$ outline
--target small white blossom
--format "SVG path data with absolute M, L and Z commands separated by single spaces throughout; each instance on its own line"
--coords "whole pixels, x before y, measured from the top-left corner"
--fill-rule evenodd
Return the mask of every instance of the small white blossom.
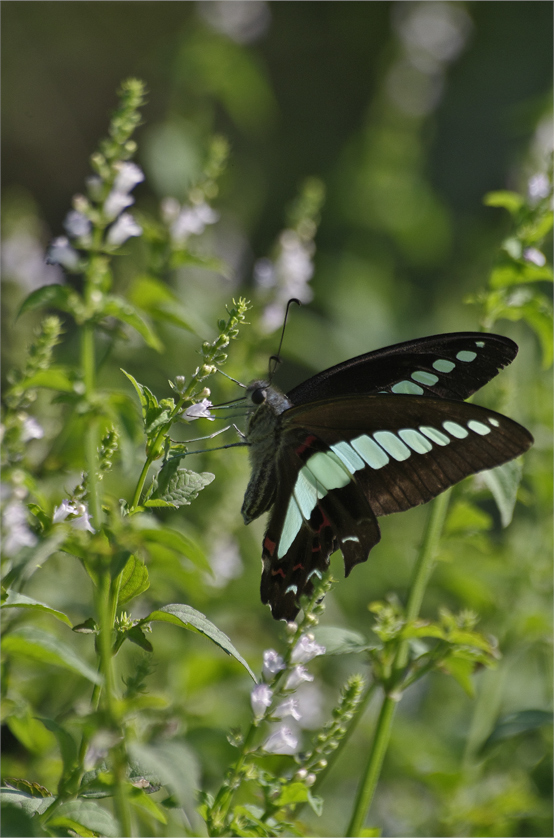
M 107 242 L 112 245 L 118 246 L 124 243 L 129 237 L 142 235 L 142 229 L 130 213 L 122 213 L 114 224 L 110 228 L 107 235 Z
M 292 716 L 298 722 L 301 718 L 301 714 L 299 711 L 299 704 L 297 700 L 291 697 L 280 703 L 275 709 L 272 714 L 275 718 L 281 719 L 287 716 Z
M 44 436 L 44 431 L 42 427 L 34 417 L 26 416 L 23 420 L 21 439 L 24 443 L 33 439 L 40 439 Z
M 325 647 L 316 643 L 313 635 L 307 634 L 301 637 L 294 648 L 291 655 L 291 662 L 294 664 L 303 664 L 308 662 L 317 656 L 325 654 Z
M 281 754 L 293 754 L 297 751 L 298 745 L 298 739 L 293 733 L 290 728 L 284 726 L 279 728 L 272 734 L 268 738 L 264 744 L 263 749 L 266 753 Z
M 529 247 L 524 250 L 523 254 L 523 258 L 527 261 L 532 263 L 540 267 L 544 266 L 546 262 L 546 257 L 542 252 L 535 248 Z
M 15 555 L 21 548 L 34 546 L 37 542 L 37 538 L 28 525 L 27 516 L 27 510 L 24 504 L 19 500 L 13 500 L 7 504 L 3 511 L 2 519 L 4 530 L 3 547 L 3 551 L 6 556 L 11 557 Z
M 66 216 L 63 225 L 66 231 L 71 238 L 84 238 L 90 235 L 91 229 L 91 222 L 84 214 L 76 210 L 71 210 Z
M 219 214 L 205 202 L 194 206 L 184 207 L 179 213 L 172 225 L 170 231 L 173 241 L 179 244 L 183 244 L 190 235 L 199 235 L 204 231 L 206 226 L 210 224 L 214 224 L 219 218 Z
M 201 401 L 188 407 L 183 413 L 182 416 L 186 421 L 192 421 L 201 418 L 205 418 L 213 421 L 216 417 L 210 414 L 210 409 L 212 406 L 212 402 L 207 399 L 202 399 Z
M 118 172 L 113 185 L 113 191 L 125 194 L 131 191 L 136 185 L 144 180 L 144 174 L 140 168 L 134 162 L 122 162 L 117 165 Z
M 72 502 L 66 499 L 64 499 L 59 507 L 55 508 L 52 520 L 54 524 L 62 522 L 71 515 L 78 516 L 70 520 L 71 525 L 80 530 L 86 530 L 95 532 L 90 522 L 90 516 L 85 504 Z
M 258 684 L 253 689 L 251 693 L 251 703 L 255 718 L 259 719 L 263 717 L 267 708 L 270 706 L 274 694 L 267 684 Z
M 528 182 L 528 197 L 535 203 L 548 196 L 550 192 L 550 183 L 546 174 L 542 173 L 538 173 L 530 178 Z
M 287 678 L 285 685 L 285 690 L 295 690 L 303 681 L 314 681 L 314 676 L 310 673 L 309 673 L 303 665 L 296 665 L 291 671 Z
M 51 244 L 47 252 L 46 260 L 47 264 L 58 264 L 69 270 L 73 270 L 77 268 L 79 264 L 79 253 L 71 246 L 67 237 L 62 236 L 54 239 Z
M 268 681 L 273 679 L 274 676 L 285 668 L 284 660 L 274 649 L 264 650 L 263 657 L 263 675 Z
M 162 220 L 168 225 L 174 222 L 178 216 L 181 209 L 181 206 L 175 197 L 168 196 L 163 199 L 160 204 L 160 212 Z
M 134 199 L 131 195 L 113 190 L 109 194 L 104 203 L 103 210 L 107 219 L 112 220 L 119 216 L 121 212 L 134 203 Z

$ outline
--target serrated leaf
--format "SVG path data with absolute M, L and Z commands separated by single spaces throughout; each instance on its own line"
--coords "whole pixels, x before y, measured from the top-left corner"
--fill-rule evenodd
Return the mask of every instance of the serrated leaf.
M 198 473 L 178 466 L 178 460 L 172 460 L 164 465 L 157 476 L 157 487 L 151 499 L 162 499 L 177 506 L 188 505 L 195 499 L 200 491 L 215 479 L 215 475 L 208 473 Z
M 54 307 L 64 311 L 72 312 L 74 308 L 75 303 L 78 299 L 77 295 L 69 285 L 53 284 L 43 286 L 30 293 L 23 302 L 17 314 L 16 319 L 26 312 L 40 308 L 47 307 Z
M 338 627 L 324 627 L 318 626 L 313 631 L 317 643 L 323 645 L 328 655 L 354 654 L 364 652 L 373 647 L 362 634 L 351 630 Z
M 456 680 L 469 697 L 474 697 L 475 691 L 471 676 L 474 670 L 474 662 L 462 658 L 451 657 L 441 662 L 441 667 Z
M 22 836 L 24 837 L 33 835 L 36 823 L 28 812 L 24 811 L 22 807 L 13 803 L 0 795 L 2 814 L 1 813 L 2 825 L 2 834 L 8 836 Z
M 149 583 L 148 571 L 144 563 L 134 555 L 130 555 L 121 574 L 121 579 L 118 598 L 118 605 L 122 605 L 128 602 L 148 589 Z
M 50 614 L 70 627 L 72 627 L 72 623 L 68 616 L 62 612 L 55 609 L 45 604 L 9 589 L 7 598 L 2 602 L 2 608 L 24 608 L 39 612 L 44 612 Z
M 308 802 L 310 806 L 314 812 L 318 817 L 322 817 L 324 800 L 320 795 L 314 795 L 310 789 L 308 789 Z
M 159 499 L 150 499 L 145 501 L 142 508 L 170 508 L 175 509 L 179 507 L 175 504 L 165 500 Z
M 518 488 L 521 481 L 522 469 L 522 462 L 516 459 L 499 466 L 491 470 L 481 472 L 480 476 L 486 484 L 493 496 L 500 514 L 502 526 L 507 527 L 512 519 L 516 501 Z
M 5 720 L 14 737 L 32 754 L 36 754 L 41 756 L 51 751 L 55 745 L 55 740 L 51 733 L 47 731 L 42 723 L 32 715 L 30 710 L 27 706 L 23 712 L 17 709 L 17 714 L 7 715 Z M 22 780 L 17 787 L 21 789 L 30 791 L 20 784 L 27 781 Z
M 69 826 L 77 831 L 77 834 L 84 834 L 79 832 L 79 826 L 83 826 L 94 835 L 100 835 L 115 838 L 120 834 L 120 829 L 114 817 L 105 809 L 92 801 L 78 799 L 62 804 L 48 823 L 49 827 L 64 826 Z
M 161 529 L 143 529 L 140 532 L 146 543 L 156 543 L 172 549 L 179 554 L 183 555 L 201 569 L 211 573 L 211 566 L 204 553 L 198 545 L 180 532 L 169 528 Z
M 169 420 L 170 411 L 166 406 L 160 405 L 157 399 L 147 386 L 141 384 L 130 374 L 123 369 L 121 370 L 131 382 L 135 388 L 140 400 L 145 431 L 149 437 L 159 427 L 164 424 Z
M 125 299 L 112 295 L 107 298 L 102 313 L 106 316 L 113 316 L 126 323 L 136 330 L 143 338 L 147 345 L 158 352 L 163 351 L 163 344 L 149 324 L 141 317 L 133 306 Z
M 534 264 L 530 262 L 516 261 L 509 261 L 495 267 L 491 273 L 490 282 L 491 287 L 495 289 L 504 288 L 518 284 L 522 284 L 540 281 L 552 281 L 552 270 L 548 265 L 540 266 Z
M 80 658 L 72 648 L 56 637 L 33 627 L 22 627 L 9 634 L 2 639 L 2 647 L 4 652 L 49 665 L 55 665 L 76 672 L 96 684 L 102 683 L 102 679 L 99 673 Z
M 188 605 L 176 603 L 167 605 L 160 609 L 154 611 L 139 622 L 146 623 L 152 621 L 161 621 L 170 623 L 204 635 L 243 665 L 256 683 L 256 678 L 253 672 L 232 643 L 227 635 L 215 626 L 205 615 Z

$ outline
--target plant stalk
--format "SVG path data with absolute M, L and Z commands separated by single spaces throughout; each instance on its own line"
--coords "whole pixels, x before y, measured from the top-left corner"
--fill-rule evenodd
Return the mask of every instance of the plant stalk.
M 401 681 L 408 659 L 409 645 L 407 639 L 400 644 L 394 663 L 392 683 L 383 699 L 369 756 L 356 799 L 351 821 L 345 834 L 353 838 L 360 836 L 366 817 L 371 805 L 390 738 L 395 710 L 401 696 Z M 431 574 L 448 506 L 450 490 L 440 495 L 434 500 L 415 567 L 406 610 L 406 622 L 417 620 L 427 584 Z

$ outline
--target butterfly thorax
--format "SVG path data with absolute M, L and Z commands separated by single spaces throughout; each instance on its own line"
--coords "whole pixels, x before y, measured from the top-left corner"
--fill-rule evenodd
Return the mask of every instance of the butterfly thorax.
M 261 379 L 249 383 L 247 390 L 247 398 L 252 402 L 252 409 L 248 417 L 246 435 L 252 472 L 243 503 L 242 512 L 245 523 L 249 523 L 270 508 L 274 501 L 276 485 L 275 463 L 281 435 L 281 414 L 292 406 L 291 401 L 281 392 Z

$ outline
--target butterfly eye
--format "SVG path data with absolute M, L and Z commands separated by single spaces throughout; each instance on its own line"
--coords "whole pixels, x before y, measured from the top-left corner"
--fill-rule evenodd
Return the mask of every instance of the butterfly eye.
M 261 388 L 257 388 L 252 392 L 251 397 L 252 402 L 257 405 L 261 404 L 265 401 L 267 394 L 266 390 Z

